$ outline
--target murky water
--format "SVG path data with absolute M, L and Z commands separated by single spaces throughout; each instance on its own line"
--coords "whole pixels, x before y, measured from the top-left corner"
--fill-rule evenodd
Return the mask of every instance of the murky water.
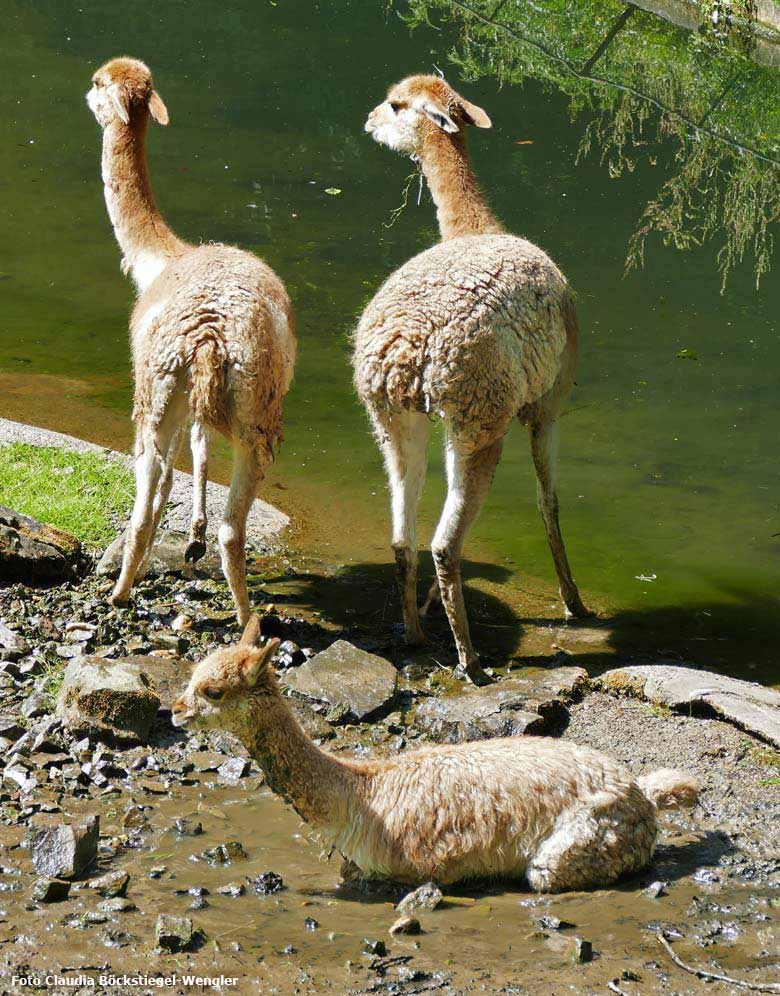
M 584 345 L 577 391 L 562 426 L 561 489 L 564 523 L 577 578 L 592 605 L 648 637 L 638 642 L 650 653 L 673 653 L 776 682 L 778 501 L 776 372 L 780 355 L 776 326 L 780 292 L 771 272 L 756 291 L 754 256 L 734 264 L 723 296 L 716 250 L 741 224 L 717 201 L 714 240 L 681 252 L 649 234 L 645 266 L 623 278 L 627 246 L 663 183 L 679 174 L 698 138 L 654 137 L 660 111 L 651 108 L 641 150 L 620 146 L 620 134 L 637 123 L 602 84 L 570 86 L 549 69 L 542 51 L 483 24 L 494 44 L 486 49 L 462 4 L 415 4 L 424 21 L 414 31 L 383 3 L 325 2 L 135 4 L 130 11 L 87 0 L 78 5 L 7 0 L 0 49 L 6 79 L 0 171 L 6 236 L 0 249 L 2 413 L 122 447 L 130 445 L 130 385 L 126 320 L 132 296 L 105 213 L 99 176 L 100 133 L 82 99 L 91 73 L 99 61 L 125 50 L 149 61 L 171 113 L 171 126 L 150 133 L 151 172 L 162 209 L 175 229 L 186 238 L 232 241 L 264 255 L 288 284 L 299 317 L 300 361 L 286 411 L 286 442 L 263 493 L 295 514 L 299 548 L 360 573 L 360 564 L 388 563 L 388 505 L 381 462 L 351 389 L 348 336 L 362 305 L 389 272 L 437 238 L 428 194 L 386 228 L 411 167 L 362 135 L 364 115 L 391 81 L 409 72 L 439 66 L 492 115 L 494 129 L 473 136 L 478 175 L 507 226 L 541 244 L 565 269 L 578 293 Z M 534 590 L 554 617 L 553 572 L 537 516 L 526 440 L 519 426 L 508 443 L 492 493 L 468 550 L 476 583 L 522 617 L 529 616 L 526 592 Z M 696 34 L 636 10 L 589 69 L 590 77 L 618 79 L 647 55 L 646 76 L 671 99 L 694 88 L 697 66 L 713 65 L 711 50 L 689 57 Z M 716 60 L 727 85 L 694 120 L 772 158 L 779 134 L 770 112 L 773 72 L 750 62 L 736 43 Z M 580 69 L 623 9 L 619 3 L 583 4 L 569 28 L 551 0 L 547 17 L 525 13 L 522 30 Z M 740 198 L 772 217 L 776 168 L 732 148 L 734 162 L 763 164 L 761 177 L 741 176 Z M 443 489 L 437 448 L 423 505 L 423 537 L 434 525 Z M 577 158 L 585 129 L 598 123 L 590 155 Z M 453 55 L 481 78 L 466 83 Z M 228 464 L 222 451 L 213 470 L 223 478 Z M 511 5 L 497 20 L 520 16 Z

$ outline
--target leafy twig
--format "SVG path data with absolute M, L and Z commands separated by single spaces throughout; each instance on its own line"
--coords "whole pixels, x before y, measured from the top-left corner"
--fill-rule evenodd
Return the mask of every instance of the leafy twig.
M 387 229 L 391 229 L 408 205 L 410 188 L 415 179 L 418 179 L 420 183 L 420 196 L 422 189 L 422 173 L 421 166 L 418 164 L 413 172 L 407 176 L 403 190 L 401 204 L 391 212 L 390 221 L 382 225 Z M 418 195 L 418 204 L 420 199 Z

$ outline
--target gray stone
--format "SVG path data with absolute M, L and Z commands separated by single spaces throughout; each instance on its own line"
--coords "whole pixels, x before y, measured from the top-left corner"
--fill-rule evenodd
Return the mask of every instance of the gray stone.
M 606 691 L 638 697 L 683 713 L 705 713 L 730 722 L 780 748 L 780 692 L 756 684 L 714 673 L 670 665 L 639 665 L 610 670 L 595 680 L 596 686 Z
M 0 620 L 0 647 L 4 652 L 3 656 L 6 661 L 17 661 L 29 651 L 29 646 L 25 640 L 16 632 Z
M 420 921 L 416 917 L 408 916 L 402 916 L 393 923 L 389 928 L 389 932 L 392 936 L 401 935 L 418 935 L 422 933 Z
M 83 874 L 96 859 L 99 834 L 99 816 L 93 814 L 82 823 L 30 828 L 26 844 L 30 851 L 32 861 L 39 875 L 55 878 L 73 879 Z
M 217 770 L 219 781 L 231 785 L 237 785 L 240 779 L 249 774 L 250 768 L 250 763 L 247 758 L 241 757 L 233 757 L 224 761 Z
M 587 673 L 581 668 L 564 667 L 543 671 L 535 671 L 524 677 L 514 677 L 483 688 L 465 688 L 457 694 L 428 699 L 418 707 L 414 720 L 415 726 L 436 742 L 453 743 L 487 738 L 531 734 L 543 734 L 566 715 L 566 703 L 579 696 L 588 684 Z
M 440 889 L 434 883 L 429 882 L 408 893 L 396 906 L 396 911 L 407 916 L 419 910 L 435 910 L 443 900 L 443 895 Z
M 77 574 L 77 566 L 81 556 L 81 547 L 77 538 L 68 533 L 18 513 L 4 506 L 0 506 L 0 581 L 21 581 L 28 584 L 50 583 L 75 578 Z
M 192 944 L 193 938 L 193 921 L 189 918 L 161 914 L 157 920 L 155 929 L 158 946 L 163 950 L 170 953 L 174 953 L 188 950 Z
M 392 664 L 382 658 L 359 649 L 340 639 L 296 669 L 286 672 L 281 680 L 296 693 L 306 698 L 327 704 L 331 707 L 329 717 L 340 712 L 344 718 L 359 721 L 372 717 L 391 704 L 395 694 L 397 674 Z
M 33 900 L 44 903 L 57 902 L 67 899 L 69 894 L 71 883 L 67 881 L 45 877 L 40 877 L 35 880 L 31 894 Z
M 86 656 L 71 661 L 67 666 L 56 704 L 56 714 L 66 726 L 78 735 L 97 735 L 102 739 L 120 746 L 126 746 L 146 742 L 161 701 L 147 674 L 131 658 L 108 661 L 98 657 Z
M 137 579 L 144 577 L 158 577 L 170 574 L 180 574 L 191 569 L 185 560 L 185 553 L 190 542 L 186 533 L 168 529 L 162 529 L 157 532 L 145 574 L 138 573 Z M 121 533 L 106 549 L 96 567 L 96 573 L 100 576 L 117 577 L 122 563 L 124 544 L 124 533 Z M 197 571 L 213 578 L 222 578 L 221 563 L 218 548 L 212 544 L 208 544 L 205 555 L 194 564 Z
M 89 888 L 96 891 L 104 898 L 112 898 L 125 896 L 130 877 L 129 873 L 122 871 L 109 872 L 89 882 Z

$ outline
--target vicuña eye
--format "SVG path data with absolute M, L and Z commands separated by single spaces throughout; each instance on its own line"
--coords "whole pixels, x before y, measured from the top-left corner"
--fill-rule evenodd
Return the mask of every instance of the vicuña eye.
M 401 103 L 390 101 L 389 104 L 393 113 L 398 113 L 402 107 Z
M 219 700 L 224 696 L 224 691 L 225 690 L 208 686 L 202 689 L 203 695 L 210 700 Z

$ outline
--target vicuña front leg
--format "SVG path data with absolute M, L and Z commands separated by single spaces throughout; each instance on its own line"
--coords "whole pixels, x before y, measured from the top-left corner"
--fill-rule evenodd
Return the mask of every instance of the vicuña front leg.
M 251 445 L 237 439 L 234 442 L 234 459 L 232 479 L 225 513 L 218 535 L 223 570 L 235 602 L 239 625 L 244 626 L 249 619 L 250 607 L 246 579 L 246 524 L 248 513 L 254 500 L 268 460 L 265 442 L 259 439 Z
M 560 595 L 565 607 L 566 616 L 582 618 L 592 615 L 582 602 L 578 588 L 572 576 L 559 523 L 557 487 L 557 423 L 552 420 L 533 425 L 530 431 L 531 447 L 537 478 L 538 505 L 545 525 L 549 544 L 560 586 Z
M 437 572 L 440 594 L 451 626 L 457 649 L 459 661 L 458 667 L 475 685 L 489 684 L 492 680 L 484 671 L 472 645 L 462 589 L 461 566 L 462 549 L 467 532 L 480 509 L 488 492 L 502 449 L 502 438 L 475 452 L 465 453 L 459 452 L 457 440 L 448 435 L 446 456 L 447 464 L 448 492 L 441 518 L 432 545 L 432 552 Z
M 378 439 L 383 452 L 391 491 L 392 515 L 392 544 L 395 554 L 398 586 L 402 605 L 406 642 L 411 645 L 421 644 L 426 640 L 420 622 L 417 601 L 417 566 L 418 562 L 417 517 L 419 501 L 426 474 L 430 424 L 426 415 L 415 412 L 390 413 L 371 412 Z

